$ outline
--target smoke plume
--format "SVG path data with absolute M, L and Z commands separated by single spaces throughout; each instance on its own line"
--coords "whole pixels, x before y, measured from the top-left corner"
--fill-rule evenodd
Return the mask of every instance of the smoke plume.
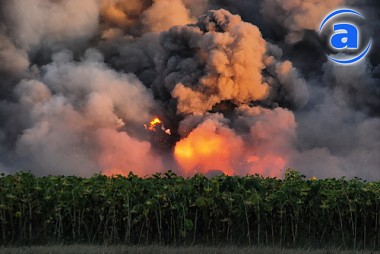
M 0 0 L 0 172 L 13 173 L 19 170 L 29 170 L 38 175 L 55 174 L 89 176 L 100 172 L 109 175 L 135 173 L 143 177 L 170 169 L 181 175 L 188 176 L 198 173 L 209 175 L 220 173 L 231 175 L 261 174 L 265 176 L 282 177 L 286 168 L 295 168 L 308 176 L 327 177 L 360 177 L 371 180 L 380 178 L 380 64 L 378 48 L 379 36 L 374 32 L 380 25 L 380 7 L 372 0 L 357 2 L 349 0 L 321 1 L 285 1 L 263 0 L 258 1 L 170 0 L 82 0 L 32 0 L 28 1 Z M 359 9 L 363 15 L 370 17 L 368 29 L 374 34 L 374 47 L 367 59 L 353 66 L 337 66 L 327 60 L 316 31 L 320 22 L 329 12 L 343 5 Z
M 278 25 L 281 30 L 285 29 L 286 35 L 286 42 L 291 43 L 295 43 L 300 41 L 303 39 L 305 30 L 316 30 L 324 17 L 337 7 L 343 4 L 345 0 L 332 0 L 328 1 L 322 0 L 293 0 L 287 1 L 267 0 L 263 0 L 261 11 L 265 19 Z

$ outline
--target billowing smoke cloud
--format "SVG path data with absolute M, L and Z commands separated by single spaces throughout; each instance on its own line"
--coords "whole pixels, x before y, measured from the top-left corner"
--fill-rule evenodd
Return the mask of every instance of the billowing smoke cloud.
M 276 177 L 280 177 L 284 173 L 277 169 L 285 168 L 289 161 L 295 139 L 295 129 L 296 125 L 294 115 L 286 109 L 278 108 L 271 110 L 258 107 L 242 106 L 236 109 L 236 119 L 231 121 L 218 114 L 207 115 L 202 119 L 186 119 L 181 124 L 182 135 L 186 137 L 177 143 L 175 150 L 175 155 L 181 167 L 185 169 L 186 174 L 190 174 L 198 172 L 207 173 L 210 169 L 221 170 L 228 174 L 253 174 L 258 173 L 269 176 Z M 199 122 L 198 126 L 187 135 L 185 130 L 191 128 L 195 121 Z
M 30 170 L 42 172 L 46 174 L 51 172 L 68 174 L 74 172 L 82 175 L 99 172 L 104 169 L 132 166 L 141 173 L 157 167 L 160 171 L 160 161 L 152 153 L 150 143 L 139 140 L 128 135 L 128 126 L 142 125 L 152 117 L 151 113 L 155 105 L 152 94 L 133 74 L 123 74 L 117 73 L 105 66 L 99 53 L 93 50 L 88 50 L 84 59 L 79 63 L 73 62 L 70 52 L 63 52 L 53 55 L 53 62 L 41 68 L 40 80 L 23 80 L 15 87 L 15 92 L 19 100 L 15 110 L 16 115 L 10 115 L 9 119 L 15 122 L 20 129 L 20 133 L 15 144 L 15 155 L 23 159 Z
M 97 32 L 98 22 L 98 6 L 96 1 L 86 0 L 78 2 L 74 0 L 64 1 L 31 0 L 27 2 L 13 1 L 3 1 L 2 6 L 8 30 L 17 45 L 24 49 L 28 50 L 42 46 L 53 47 L 57 44 L 69 44 L 77 43 L 90 38 Z
M 261 73 L 264 68 L 263 58 L 266 50 L 266 44 L 257 27 L 247 23 L 242 22 L 238 16 L 234 16 L 224 10 L 210 12 L 200 18 L 197 26 L 174 27 L 161 37 L 163 46 L 166 50 L 163 72 L 164 77 L 158 81 L 159 86 L 164 79 L 165 87 L 171 91 L 172 97 L 178 99 L 178 113 L 205 113 L 217 104 L 223 101 L 231 101 L 236 104 L 246 103 L 257 100 L 265 100 L 269 92 L 269 86 L 263 82 Z M 188 51 L 191 56 L 182 56 L 182 50 Z
M 168 29 L 176 25 L 184 25 L 190 23 L 194 20 L 189 8 L 193 8 L 195 12 L 199 14 L 204 7 L 196 3 L 188 1 L 185 3 L 181 0 L 144 0 L 140 1 L 132 0 L 100 0 L 101 12 L 102 19 L 107 23 L 106 30 L 104 35 L 106 36 L 110 34 L 119 34 L 120 30 L 124 30 L 131 34 L 141 34 L 144 32 L 160 32 Z M 111 29 L 107 29 L 108 26 Z
M 165 31 L 173 26 L 178 25 L 185 25 L 192 22 L 189 10 L 186 8 L 181 0 L 158 0 L 160 1 L 155 1 L 153 5 L 148 9 L 144 13 L 142 17 L 142 22 L 144 26 L 148 28 L 147 31 L 158 32 Z
M 2 60 L 0 64 L 0 73 L 3 73 L 5 76 L 7 73 L 14 74 L 18 74 L 23 72 L 26 71 L 29 65 L 29 61 L 26 52 L 18 48 L 5 36 L 1 34 L 0 35 L 1 46 L 0 51 L 0 59 Z
M 286 32 L 286 41 L 290 43 L 295 43 L 300 41 L 303 39 L 305 30 L 316 30 L 324 17 L 337 7 L 343 4 L 345 0 L 332 0 L 328 1 L 324 0 L 293 0 L 287 1 L 267 0 L 263 0 L 261 12 L 262 11 L 264 18 L 270 22 L 274 22 L 278 25 L 283 26 Z
M 315 30 L 322 18 L 332 10 L 343 4 L 358 5 L 348 0 L 324 1 L 282 1 L 262 0 L 257 2 L 198 0 L 148 0 L 144 1 L 118 0 L 77 1 L 35 0 L 26 2 L 0 1 L 0 172 L 12 173 L 18 170 L 29 170 L 37 174 L 73 174 L 88 176 L 100 172 L 107 174 L 127 174 L 131 171 L 143 176 L 170 169 L 186 177 L 199 172 L 208 175 L 220 172 L 242 175 L 259 173 L 268 176 L 282 177 L 286 167 L 295 168 L 309 176 L 325 177 L 356 176 L 372 179 L 380 179 L 380 100 L 378 54 L 373 51 L 367 60 L 350 67 L 337 66 L 327 61 L 323 56 L 315 57 L 323 46 L 316 38 Z M 359 6 L 362 13 L 371 16 L 370 29 L 378 27 L 377 10 L 369 0 Z

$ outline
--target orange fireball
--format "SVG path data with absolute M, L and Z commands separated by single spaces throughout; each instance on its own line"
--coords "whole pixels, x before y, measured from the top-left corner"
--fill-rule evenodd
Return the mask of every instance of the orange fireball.
M 238 156 L 242 151 L 243 141 L 238 137 L 229 129 L 213 121 L 206 121 L 199 126 L 185 138 L 181 140 L 176 144 L 174 153 L 177 161 L 184 171 L 185 175 L 191 175 L 197 173 L 205 174 L 211 170 L 220 170 L 229 175 L 233 175 L 235 172 L 234 162 L 236 162 Z
M 157 125 L 162 123 L 162 121 L 158 118 L 157 117 L 155 118 L 151 121 L 149 125 L 144 125 L 147 130 L 155 132 L 156 131 L 156 127 Z
M 168 135 L 171 135 L 171 131 L 170 129 L 166 129 L 162 121 L 157 117 L 156 117 L 148 124 L 150 125 L 145 124 L 144 126 L 147 131 L 155 132 L 158 130 L 156 129 L 160 124 L 161 128 L 160 129 L 165 133 Z

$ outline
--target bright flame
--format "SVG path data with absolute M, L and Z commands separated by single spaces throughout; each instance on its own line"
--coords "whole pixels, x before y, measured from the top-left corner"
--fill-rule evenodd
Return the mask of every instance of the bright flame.
M 161 125 L 161 130 L 167 134 L 167 135 L 171 135 L 171 131 L 170 129 L 166 129 L 163 124 L 162 120 L 161 120 L 157 117 L 156 117 L 148 124 L 150 125 L 145 124 L 144 126 L 146 130 L 153 132 L 156 132 L 157 129 L 156 129 L 158 125 Z
M 280 177 L 282 168 L 283 170 L 288 162 L 288 158 L 271 147 L 259 142 L 255 143 L 248 143 L 244 140 L 232 130 L 220 123 L 212 120 L 206 120 L 189 134 L 187 137 L 177 142 L 174 152 L 175 158 L 181 168 L 185 176 L 190 176 L 196 173 L 206 174 L 212 170 L 219 170 L 227 175 L 240 174 L 259 174 L 272 177 Z
M 233 163 L 235 158 L 242 150 L 243 143 L 241 139 L 235 135 L 232 131 L 212 121 L 206 121 L 196 129 L 190 133 L 188 137 L 183 139 L 177 143 L 174 152 L 176 160 L 184 171 L 185 175 L 191 175 L 195 173 L 200 173 L 204 174 L 211 170 L 220 170 L 229 175 L 233 175 L 235 172 Z
M 162 121 L 158 118 L 157 117 L 155 118 L 151 121 L 149 125 L 144 125 L 147 131 L 148 130 L 154 132 L 156 131 L 156 127 L 157 125 L 162 123 Z
M 159 118 L 155 118 L 154 120 L 149 123 L 152 125 L 156 125 L 161 123 L 161 120 Z

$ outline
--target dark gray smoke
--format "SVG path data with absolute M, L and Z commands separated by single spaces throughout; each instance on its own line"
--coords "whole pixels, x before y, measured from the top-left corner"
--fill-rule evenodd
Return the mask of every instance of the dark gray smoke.
M 292 167 L 309 176 L 326 177 L 360 177 L 372 180 L 380 179 L 380 55 L 379 51 L 380 7 L 377 0 L 356 1 L 352 0 L 318 1 L 231 0 L 154 0 L 139 1 L 133 0 L 32 0 L 28 1 L 0 0 L 0 172 L 11 173 L 21 170 L 29 170 L 38 175 L 57 174 L 89 176 L 100 171 L 109 174 L 134 172 L 143 176 L 170 169 L 184 175 L 222 171 L 226 173 L 243 175 L 256 173 L 281 177 L 285 168 Z M 368 32 L 374 37 L 374 46 L 367 59 L 353 66 L 338 66 L 328 61 L 324 54 L 324 46 L 317 33 L 319 22 L 331 11 L 341 6 L 348 6 L 360 10 L 368 19 Z M 150 123 L 157 117 L 161 122 Z

